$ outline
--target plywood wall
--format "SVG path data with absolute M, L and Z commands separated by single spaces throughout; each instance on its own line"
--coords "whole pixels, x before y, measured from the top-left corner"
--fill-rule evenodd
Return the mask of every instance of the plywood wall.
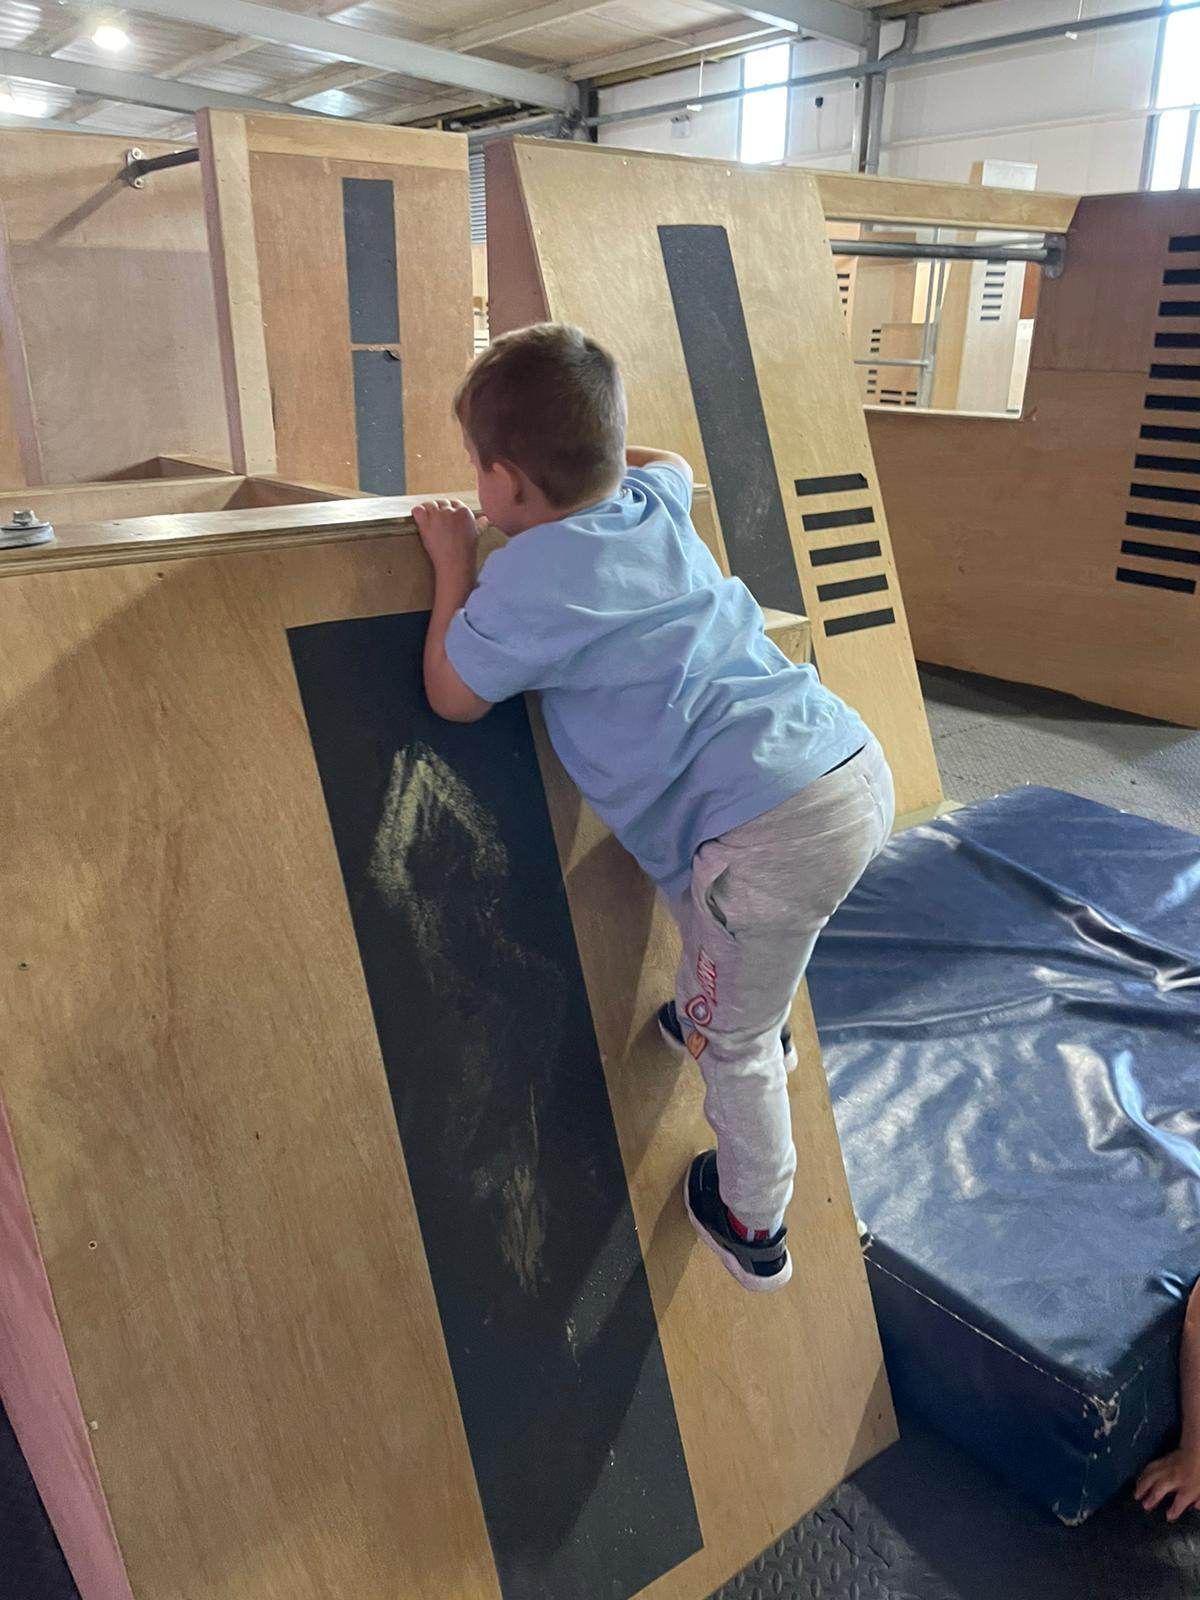
M 266 472 L 388 494 L 459 489 L 471 480 L 451 406 L 453 392 L 472 355 L 473 333 L 466 138 L 458 135 L 301 117 L 209 112 L 198 118 L 235 462 L 239 471 Z
M 419 676 L 431 576 L 409 522 L 363 499 L 376 536 L 297 546 L 275 510 L 273 532 L 235 552 L 151 559 L 63 568 L 59 552 L 0 580 L 0 716 L 16 759 L 0 765 L 4 814 L 18 820 L 1 871 L 12 962 L 0 1089 L 12 1140 L 0 1139 L 0 1229 L 0 1381 L 85 1600 L 124 1598 L 122 1560 L 137 1600 L 328 1600 L 329 1596 L 587 1600 L 616 1591 L 648 1600 L 702 1600 L 895 1434 L 877 1336 L 811 1017 L 803 1004 L 793 1018 L 802 1059 L 790 1086 L 799 1159 L 795 1280 L 767 1301 L 743 1293 L 693 1236 L 679 1197 L 686 1162 L 707 1140 L 699 1073 L 660 1045 L 652 1016 L 672 985 L 678 944 L 649 883 L 582 804 L 520 700 L 467 729 L 429 712 Z M 313 517 L 344 512 L 305 507 L 295 536 L 311 537 Z
M 119 179 L 129 139 L 20 130 L 0 132 L 0 323 L 11 416 L 24 482 L 55 483 L 99 478 L 156 455 L 188 452 L 227 460 L 228 438 L 221 384 L 212 283 L 198 169 L 191 165 L 156 174 L 138 191 Z M 0 450 L 0 472 L 12 483 L 12 452 Z M 179 147 L 154 141 L 141 146 L 149 156 Z
M 932 404 L 935 408 L 1001 414 L 1007 411 L 1013 380 L 1019 324 L 1025 293 L 1026 267 L 1015 263 L 977 261 L 951 263 L 948 269 L 939 320 Z M 997 160 L 974 163 L 971 182 L 984 188 L 1035 192 L 1037 164 Z M 1004 238 L 995 232 L 974 232 L 958 235 L 959 242 L 988 243 Z
M 712 488 L 729 564 L 763 604 L 806 613 L 813 621 L 813 656 L 824 680 L 861 713 L 888 750 L 903 813 L 937 803 L 941 791 L 873 466 L 818 189 L 807 174 L 545 141 L 521 140 L 488 148 L 490 314 L 495 332 L 548 315 L 582 325 L 613 349 L 624 371 L 634 441 L 678 450 Z
M 1065 272 L 1042 286 L 1021 420 L 923 415 L 870 415 L 869 424 L 918 654 L 923 660 L 1058 689 L 1104 704 L 1200 727 L 1200 361 L 1200 199 L 1187 193 L 1084 198 L 1068 237 Z

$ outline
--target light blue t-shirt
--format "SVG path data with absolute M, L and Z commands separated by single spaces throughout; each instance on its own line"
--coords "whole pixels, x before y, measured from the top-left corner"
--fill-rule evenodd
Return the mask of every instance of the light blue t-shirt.
M 593 808 L 666 895 L 675 900 L 687 891 L 693 855 L 702 843 L 771 810 L 860 749 L 870 736 L 857 715 L 822 685 L 812 667 L 792 664 L 765 636 L 761 611 L 742 581 L 725 578 L 690 522 L 691 481 L 673 467 L 630 470 L 616 495 L 565 519 L 526 530 L 487 559 L 478 586 L 452 621 L 446 637 L 447 657 L 465 684 L 482 699 L 497 703 L 521 691 L 540 690 L 546 728 L 563 765 Z

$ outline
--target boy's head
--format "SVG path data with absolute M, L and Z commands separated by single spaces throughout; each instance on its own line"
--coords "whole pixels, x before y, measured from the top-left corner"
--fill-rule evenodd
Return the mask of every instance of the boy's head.
M 456 394 L 454 406 L 475 471 L 483 514 L 504 533 L 512 534 L 597 501 L 615 491 L 625 471 L 626 402 L 620 374 L 613 357 L 577 328 L 543 322 L 500 336 L 473 362 Z

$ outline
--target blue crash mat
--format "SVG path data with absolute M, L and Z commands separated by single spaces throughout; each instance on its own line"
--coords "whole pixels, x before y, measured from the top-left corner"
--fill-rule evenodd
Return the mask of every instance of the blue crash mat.
M 867 1229 L 866 1256 L 895 1395 L 1064 1520 L 1080 1522 L 1126 1484 L 1177 1430 L 1177 1343 L 1187 1294 L 1200 1272 L 1200 838 L 1064 794 L 1032 787 L 1001 796 L 895 838 L 833 920 L 818 946 L 809 979 L 855 1206 Z

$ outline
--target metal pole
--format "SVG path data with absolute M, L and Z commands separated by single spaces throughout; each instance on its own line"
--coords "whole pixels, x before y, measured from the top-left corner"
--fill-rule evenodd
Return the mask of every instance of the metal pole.
M 166 169 L 199 162 L 200 154 L 198 147 L 171 152 L 152 158 L 144 157 L 140 149 L 135 147 L 126 152 L 126 159 L 120 175 L 126 183 L 135 188 L 143 188 L 146 174 Z
M 1153 174 L 1154 161 L 1161 113 L 1155 110 L 1148 115 L 1143 150 L 1142 165 L 1139 180 L 1139 191 L 1150 191 Z
M 1139 191 L 1150 191 L 1157 140 L 1160 113 L 1152 112 L 1147 118 L 1144 132 L 1142 161 L 1139 182 Z M 1155 86 L 1160 84 L 1167 27 L 1165 18 L 1158 25 L 1154 60 L 1150 83 Z
M 861 75 L 861 102 L 859 113 L 857 167 L 860 172 L 869 171 L 868 163 L 871 155 L 871 126 L 876 86 L 876 81 L 873 75 L 865 73 Z M 878 61 L 881 26 L 877 18 L 871 18 L 873 26 L 863 59 L 863 66 Z
M 1185 189 L 1190 187 L 1190 179 L 1196 142 L 1197 123 L 1198 109 L 1194 108 L 1189 114 L 1185 144 L 1178 188 Z
M 861 168 L 866 173 L 877 174 L 879 170 L 889 66 L 903 61 L 912 55 L 919 34 L 920 16 L 915 13 L 905 17 L 903 37 L 899 46 L 878 59 L 878 66 L 883 69 L 877 76 L 868 76 L 867 83 L 870 93 L 865 162 Z
M 905 260 L 939 261 L 954 260 L 1000 262 L 1033 262 L 1045 266 L 1053 265 L 1061 256 L 1061 236 L 1048 236 L 1047 243 L 1040 245 L 1023 245 L 943 243 L 907 243 L 867 239 L 855 240 L 830 239 L 831 252 L 836 256 L 866 256 Z
M 918 389 L 917 406 L 929 408 L 932 392 L 935 344 L 933 319 L 935 263 L 930 262 L 927 284 L 921 359 L 922 374 Z M 936 269 L 939 276 L 945 272 L 945 259 L 936 262 Z

